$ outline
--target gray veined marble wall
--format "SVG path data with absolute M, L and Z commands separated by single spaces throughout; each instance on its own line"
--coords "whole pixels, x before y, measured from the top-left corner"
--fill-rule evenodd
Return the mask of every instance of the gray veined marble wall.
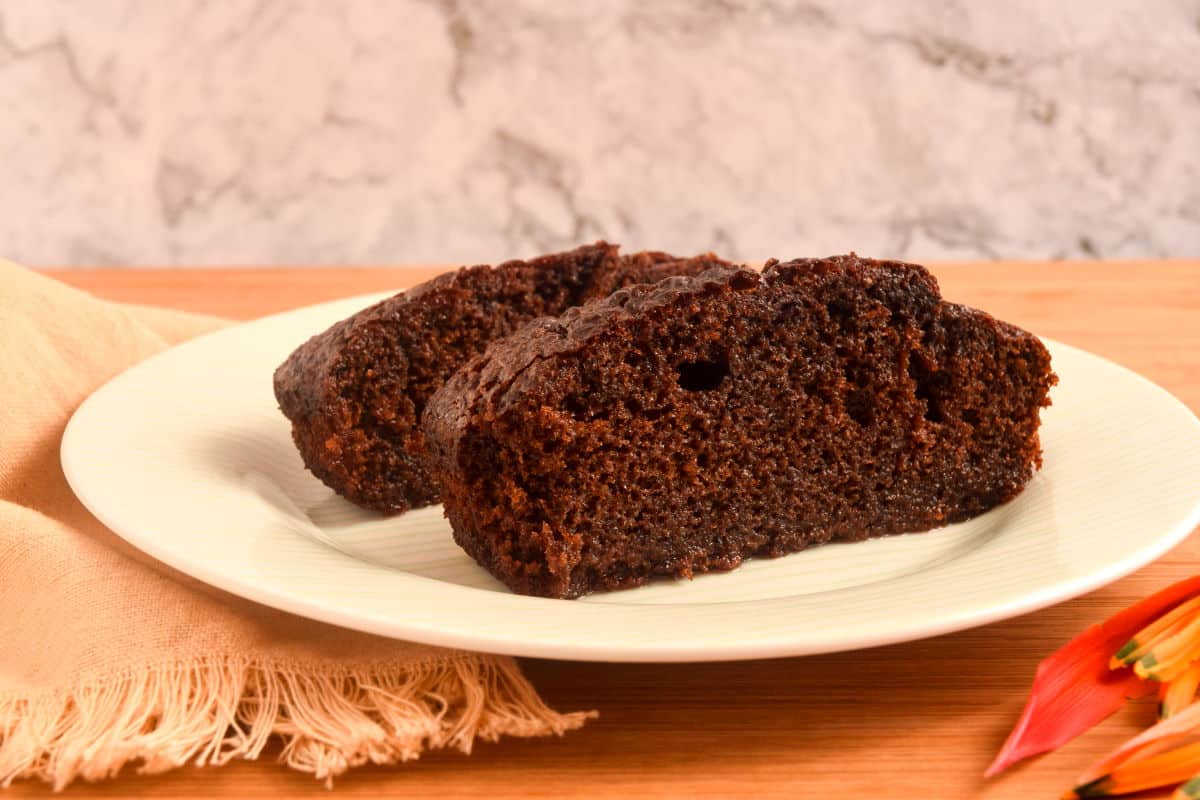
M 602 237 L 627 245 L 691 252 L 711 248 L 734 258 L 792 257 L 849 250 L 910 259 L 1200 256 L 1200 4 L 1194 0 L 962 2 L 744 2 L 740 0 L 429 0 L 362 1 L 0 0 L 0 253 L 34 264 L 155 264 L 465 262 L 532 254 Z

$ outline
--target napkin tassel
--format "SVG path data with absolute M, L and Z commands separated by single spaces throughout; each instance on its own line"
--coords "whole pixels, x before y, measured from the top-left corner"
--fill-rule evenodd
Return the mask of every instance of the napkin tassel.
M 511 659 L 462 653 L 418 663 L 363 669 L 330 669 L 328 665 L 265 664 L 251 660 L 205 661 L 163 664 L 157 668 L 83 683 L 69 690 L 0 698 L 0 788 L 19 778 L 39 778 L 61 789 L 77 778 L 93 781 L 114 776 L 127 764 L 138 763 L 138 773 L 159 773 L 190 763 L 220 765 L 236 758 L 256 759 L 274 734 L 282 739 L 281 763 L 331 784 L 334 776 L 363 763 L 388 764 L 416 759 L 426 748 L 452 747 L 468 754 L 477 738 L 493 742 L 501 736 L 559 735 L 579 727 L 596 712 L 557 713 L 545 705 Z

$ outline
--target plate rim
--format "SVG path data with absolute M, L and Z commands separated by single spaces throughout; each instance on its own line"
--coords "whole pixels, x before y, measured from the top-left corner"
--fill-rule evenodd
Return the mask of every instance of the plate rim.
M 418 619 L 378 619 L 376 615 L 366 616 L 280 590 L 269 584 L 256 584 L 196 561 L 184 563 L 168 548 L 157 545 L 164 538 L 114 519 L 105 506 L 89 493 L 89 485 L 71 454 L 96 397 L 138 370 L 149 369 L 158 361 L 179 356 L 176 351 L 215 338 L 227 337 L 304 312 L 316 313 L 325 307 L 359 304 L 364 308 L 396 291 L 369 293 L 326 301 L 239 322 L 179 343 L 128 367 L 93 390 L 72 413 L 62 436 L 59 451 L 61 465 L 70 488 L 86 509 L 115 535 L 161 564 L 234 596 L 309 619 L 380 636 L 440 646 L 507 655 L 582 661 L 646 663 L 707 662 L 789 657 L 855 650 L 928 638 L 977 627 L 1027 614 L 1096 590 L 1154 562 L 1182 542 L 1200 523 L 1200 492 L 1192 501 L 1191 509 L 1146 549 L 1088 573 L 1031 591 L 1015 599 L 925 623 L 891 628 L 887 632 L 833 640 L 828 647 L 797 644 L 794 640 L 780 635 L 709 649 L 712 645 L 639 642 L 617 650 L 607 643 L 594 644 L 585 638 L 552 642 L 524 641 L 484 628 L 469 634 L 446 630 Z M 1200 417 L 1180 399 L 1156 383 L 1118 362 L 1048 337 L 1039 337 L 1052 351 L 1061 349 L 1106 363 L 1184 412 L 1194 434 L 1200 437 Z M 630 614 L 646 614 L 664 606 L 629 604 L 571 604 L 605 614 L 619 608 Z M 499 594 L 503 597 L 519 597 L 523 604 L 562 604 L 562 600 Z M 750 606 L 778 605 L 782 597 L 737 602 Z M 494 597 L 497 593 L 461 586 L 456 588 Z M 699 603 L 670 604 L 695 608 Z

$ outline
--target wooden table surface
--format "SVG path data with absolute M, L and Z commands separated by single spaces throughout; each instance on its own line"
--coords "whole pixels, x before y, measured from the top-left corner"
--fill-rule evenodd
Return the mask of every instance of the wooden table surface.
M 524 660 L 524 669 L 550 703 L 560 709 L 599 708 L 601 719 L 560 739 L 512 740 L 478 746 L 472 756 L 439 752 L 395 768 L 363 767 L 336 781 L 341 796 L 484 797 L 629 795 L 658 797 L 735 796 L 806 798 L 986 798 L 1056 798 L 1084 766 L 1150 722 L 1152 710 L 1144 704 L 1128 708 L 1059 752 L 1013 769 L 994 781 L 983 782 L 982 772 L 1016 720 L 1037 661 L 1081 629 L 1161 586 L 1197 571 L 1200 539 L 1194 537 L 1154 564 L 1102 590 L 1043 611 L 971 631 L 877 649 L 813 657 L 722 664 L 624 665 Z M 1195 410 L 1200 409 L 1200 261 L 1167 262 L 946 264 L 934 267 L 947 298 L 981 307 L 1030 330 L 1099 353 L 1160 383 Z M 410 285 L 439 270 L 415 268 L 60 271 L 55 276 L 104 297 L 246 318 L 337 297 Z M 187 768 L 157 777 L 125 776 L 102 784 L 73 786 L 67 795 L 227 797 L 327 796 L 320 784 L 267 761 L 207 769 Z M 39 787 L 27 783 L 13 788 L 16 796 L 46 793 Z

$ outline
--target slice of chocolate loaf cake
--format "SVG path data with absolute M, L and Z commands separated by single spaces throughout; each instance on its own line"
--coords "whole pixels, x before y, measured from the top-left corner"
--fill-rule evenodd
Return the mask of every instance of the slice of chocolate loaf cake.
M 684 259 L 653 251 L 621 257 L 616 246 L 601 242 L 571 251 L 530 260 L 466 268 L 439 277 L 348 318 L 299 347 L 274 374 L 274 390 L 282 412 L 292 421 L 293 438 L 307 467 L 332 489 L 358 505 L 385 512 L 396 512 L 436 502 L 437 497 L 426 462 L 424 440 L 419 423 L 427 399 L 457 369 L 490 342 L 538 316 L 560 314 L 571 306 L 607 295 L 620 286 L 657 281 L 670 275 L 695 274 L 724 262 L 710 255 Z
M 849 256 L 768 264 L 763 273 L 727 268 L 618 291 L 609 298 L 533 324 L 498 342 L 456 374 L 429 402 L 423 419 L 442 497 L 457 543 L 515 592 L 564 598 L 647 583 L 651 578 L 732 569 L 751 556 L 779 556 L 822 543 L 925 530 L 975 516 L 1017 495 L 1040 463 L 1039 412 L 1055 379 L 1046 349 L 1034 336 L 977 310 L 942 301 L 935 279 L 921 266 Z

